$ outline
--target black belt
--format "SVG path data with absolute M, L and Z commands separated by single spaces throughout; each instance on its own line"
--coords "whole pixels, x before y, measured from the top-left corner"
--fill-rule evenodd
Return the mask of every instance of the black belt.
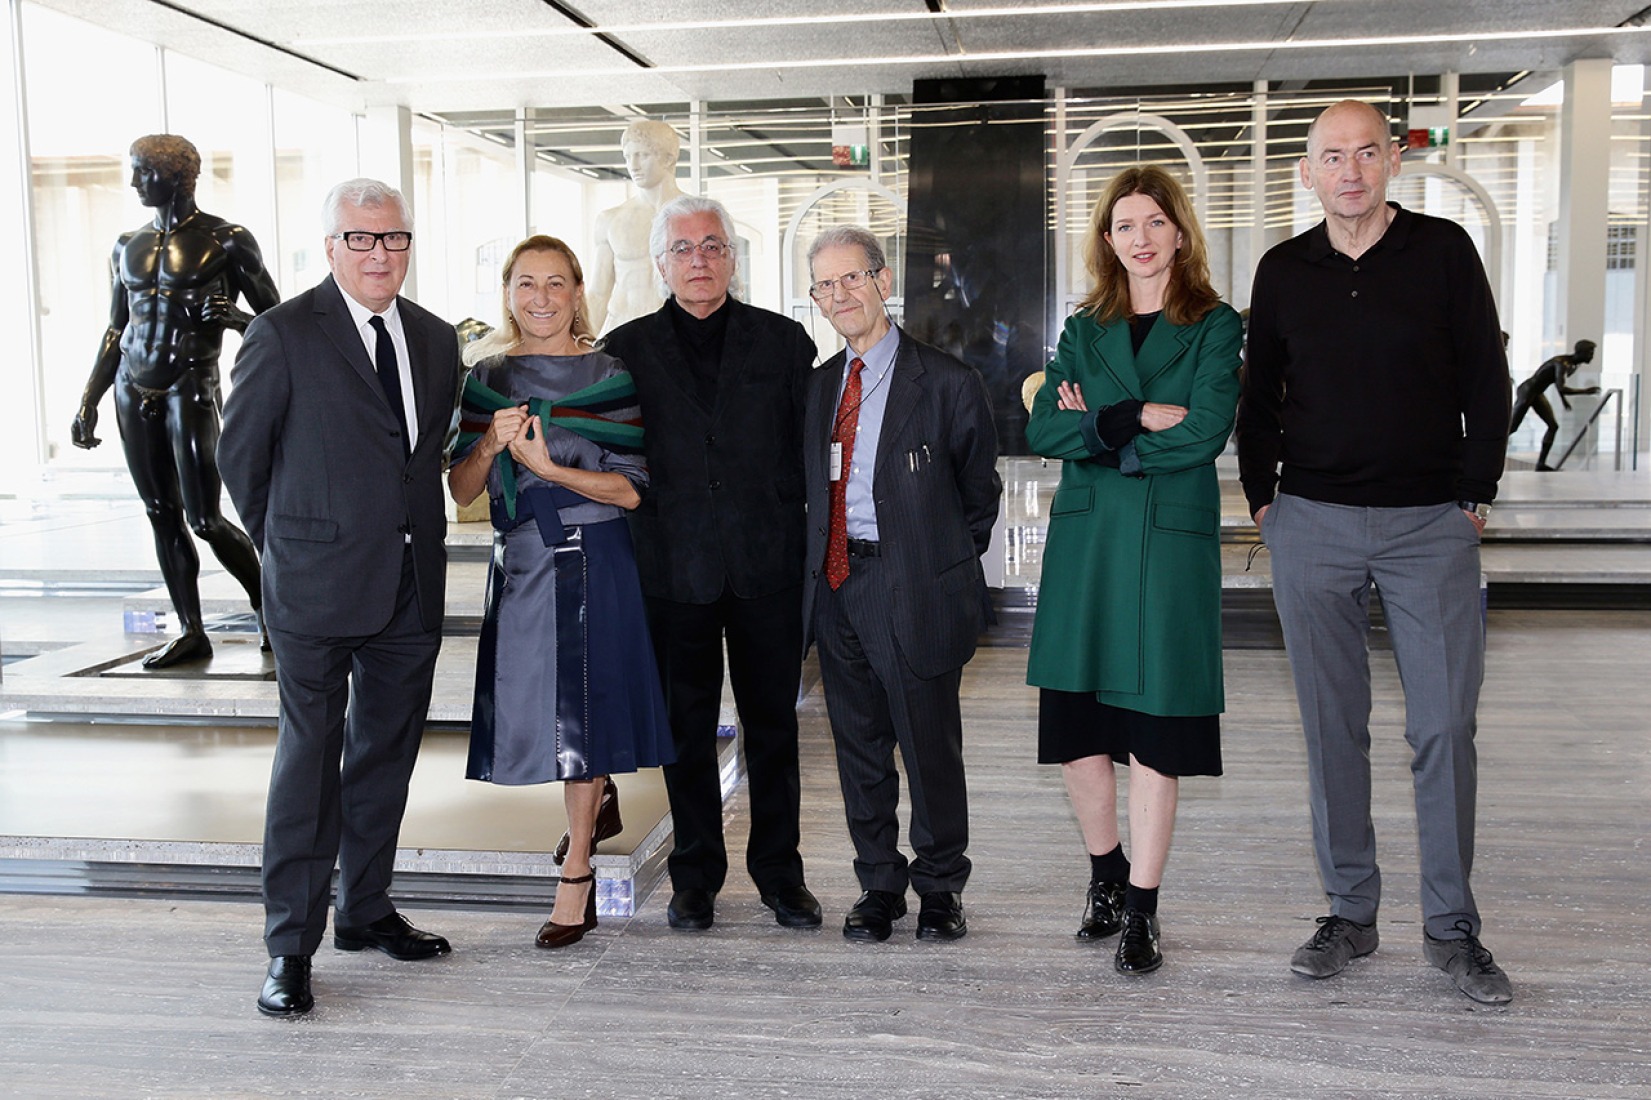
M 847 541 L 847 551 L 850 556 L 859 557 L 881 557 L 880 543 L 876 541 L 850 538 Z

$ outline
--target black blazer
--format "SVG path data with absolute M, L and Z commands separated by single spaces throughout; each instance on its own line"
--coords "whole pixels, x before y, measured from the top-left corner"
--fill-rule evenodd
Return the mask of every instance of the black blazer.
M 606 339 L 604 350 L 621 360 L 634 377 L 642 413 L 650 483 L 629 517 L 643 591 L 648 596 L 697 605 L 716 601 L 728 587 L 741 598 L 768 596 L 799 584 L 803 571 L 804 517 L 801 430 L 803 389 L 818 352 L 804 328 L 793 320 L 731 299 L 714 407 L 702 404 L 669 313 L 671 305 L 621 326 Z
M 988 548 L 1001 497 L 1001 480 L 996 470 L 997 444 L 991 402 L 980 373 L 938 349 L 914 339 L 901 330 L 876 457 L 874 496 L 882 560 L 890 580 L 894 634 L 913 672 L 925 679 L 962 667 L 973 655 L 985 612 L 985 581 L 979 558 Z M 810 377 L 807 398 L 805 456 L 809 522 L 804 603 L 805 647 L 812 643 L 815 593 L 824 567 L 828 530 L 830 432 L 847 355 L 839 352 Z
M 262 559 L 263 610 L 269 625 L 286 631 L 331 636 L 360 636 L 378 632 L 394 613 L 406 532 L 411 534 L 421 622 L 432 631 L 441 624 L 446 578 L 446 516 L 441 467 L 462 373 L 453 326 L 405 299 L 397 299 L 410 359 L 419 440 L 410 457 L 404 457 L 400 429 L 339 288 L 332 277 L 256 317 L 248 327 L 231 375 L 218 456 L 225 485 Z

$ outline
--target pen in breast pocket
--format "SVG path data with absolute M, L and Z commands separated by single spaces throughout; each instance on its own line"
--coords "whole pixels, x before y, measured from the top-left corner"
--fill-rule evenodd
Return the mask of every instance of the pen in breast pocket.
M 928 444 L 924 443 L 921 448 L 923 453 L 925 463 L 932 462 L 932 457 L 930 453 L 930 449 Z

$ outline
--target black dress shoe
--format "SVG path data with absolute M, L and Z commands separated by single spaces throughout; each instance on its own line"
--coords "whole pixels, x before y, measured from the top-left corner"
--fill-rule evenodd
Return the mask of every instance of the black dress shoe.
M 904 895 L 882 890 L 866 890 L 850 910 L 844 922 L 843 934 L 846 939 L 861 941 L 886 941 L 892 933 L 892 922 L 906 915 L 907 907 Z
M 818 900 L 805 885 L 800 884 L 784 887 L 772 893 L 761 893 L 761 902 L 774 911 L 777 923 L 782 926 L 794 928 L 817 927 L 822 924 L 822 910 Z
M 605 787 L 600 800 L 592 837 L 592 853 L 596 844 L 618 835 L 624 830 L 618 801 L 617 786 L 610 776 L 605 778 Z M 558 867 L 564 863 L 571 843 L 570 834 L 565 831 L 553 853 L 553 861 Z
M 699 888 L 685 888 L 674 891 L 667 909 L 667 917 L 670 928 L 686 930 L 704 930 L 713 927 L 715 891 Z
M 1129 974 L 1142 974 L 1152 972 L 1163 964 L 1163 956 L 1159 948 L 1159 923 L 1157 917 L 1132 908 L 1125 908 L 1122 917 L 1122 930 L 1114 962 L 1118 972 Z
M 922 895 L 916 934 L 917 939 L 927 941 L 948 941 L 960 939 L 966 934 L 967 929 L 961 894 L 956 892 L 931 892 Z
M 1083 941 L 1092 941 L 1108 937 L 1120 931 L 1127 885 L 1121 882 L 1095 882 L 1090 885 L 1080 928 L 1076 933 L 1076 938 Z
M 260 1013 L 274 1017 L 292 1017 L 309 1012 L 314 1004 L 310 986 L 311 960 L 309 956 L 280 956 L 271 959 L 257 1004 Z
M 334 925 L 334 944 L 337 949 L 347 951 L 359 951 L 370 948 L 379 950 L 396 959 L 406 961 L 420 960 L 450 953 L 450 944 L 445 938 L 416 929 L 400 913 L 392 913 L 362 928 L 350 928 Z

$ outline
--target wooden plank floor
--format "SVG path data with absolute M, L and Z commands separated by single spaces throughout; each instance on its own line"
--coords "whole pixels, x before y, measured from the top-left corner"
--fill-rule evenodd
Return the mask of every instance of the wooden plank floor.
M 1308 835 L 1303 754 L 1284 653 L 1259 648 L 1227 652 L 1226 777 L 1188 781 L 1161 907 L 1167 965 L 1142 979 L 1116 975 L 1108 951 L 1073 941 L 1087 869 L 1057 770 L 1034 764 L 1035 710 L 1020 649 L 983 649 L 966 676 L 967 747 L 974 831 L 969 937 L 950 946 L 915 943 L 909 917 L 886 945 L 847 944 L 837 930 L 856 892 L 819 689 L 804 702 L 804 856 L 828 918 L 820 933 L 778 929 L 742 874 L 732 875 L 711 933 L 678 934 L 665 927 L 663 888 L 628 922 L 608 920 L 580 946 L 549 954 L 530 946 L 539 916 L 510 910 L 413 912 L 415 919 L 455 941 L 453 957 L 419 964 L 323 949 L 316 959 L 317 1010 L 302 1021 L 266 1021 L 252 1007 L 262 969 L 261 912 L 254 904 L 0 896 L 0 1096 L 796 1097 L 1651 1097 L 1651 812 L 1651 677 L 1646 676 L 1651 613 L 1506 611 L 1492 613 L 1490 665 L 1481 722 L 1480 834 L 1475 885 L 1486 920 L 1484 939 L 1516 983 L 1513 1005 L 1493 1010 L 1467 1001 L 1421 959 L 1413 822 L 1396 676 L 1387 654 L 1377 655 L 1376 813 L 1388 895 L 1381 917 L 1382 949 L 1337 978 L 1313 983 L 1290 975 L 1287 958 L 1323 910 Z M 729 804 L 728 831 L 742 844 L 747 822 L 743 792 Z

